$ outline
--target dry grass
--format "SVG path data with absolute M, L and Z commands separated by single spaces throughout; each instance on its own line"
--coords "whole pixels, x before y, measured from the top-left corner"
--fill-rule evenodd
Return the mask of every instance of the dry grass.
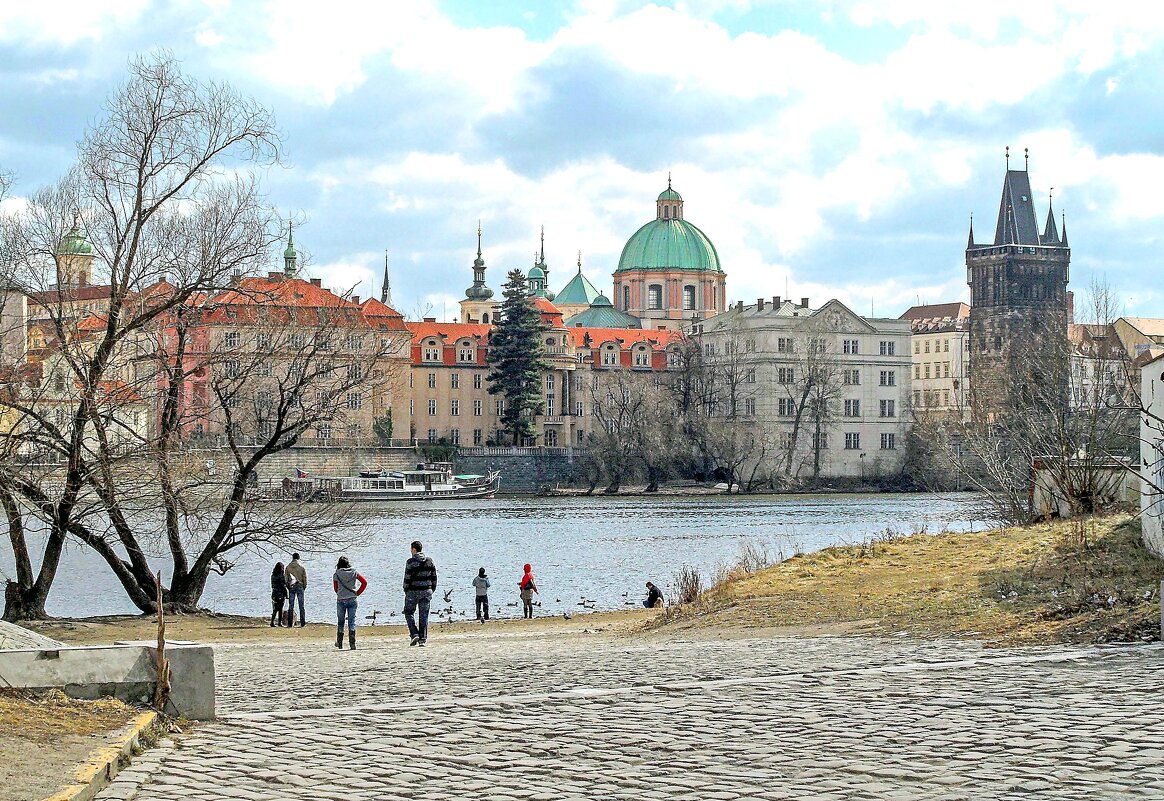
M 0 737 L 9 737 L 41 743 L 55 743 L 66 737 L 100 734 L 118 729 L 126 725 L 141 711 L 115 699 L 104 699 L 93 701 L 74 700 L 57 691 L 34 693 L 22 691 L 0 690 Z
M 751 572 L 736 569 L 693 604 L 673 610 L 657 623 L 663 626 L 791 626 L 834 630 L 841 623 L 853 630 L 885 633 L 906 631 L 916 636 L 972 636 L 998 644 L 1137 641 L 1159 638 L 1159 583 L 1164 574 L 1164 564 L 1150 556 L 1141 544 L 1139 523 L 1126 515 L 1088 520 L 1082 549 L 1078 523 L 1058 522 L 972 534 L 902 535 L 889 531 L 862 543 L 795 557 L 774 567 Z

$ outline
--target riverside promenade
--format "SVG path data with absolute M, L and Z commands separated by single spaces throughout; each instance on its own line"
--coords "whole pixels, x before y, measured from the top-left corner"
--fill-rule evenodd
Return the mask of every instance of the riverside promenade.
M 514 799 L 1072 799 L 1164 799 L 1164 650 L 1159 646 L 987 650 L 974 643 L 852 637 L 687 639 L 598 634 L 524 634 L 508 628 L 476 634 L 434 635 L 426 649 L 409 648 L 402 639 L 367 638 L 355 653 L 312 644 L 231 644 L 217 647 L 220 719 L 172 738 L 135 760 L 99 798 L 162 801 L 181 799 Z

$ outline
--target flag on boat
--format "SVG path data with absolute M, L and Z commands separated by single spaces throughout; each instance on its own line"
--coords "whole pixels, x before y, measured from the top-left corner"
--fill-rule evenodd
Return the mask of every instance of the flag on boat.
M 309 475 L 308 472 L 296 467 L 295 470 L 296 478 L 300 479 L 304 479 L 310 476 Z

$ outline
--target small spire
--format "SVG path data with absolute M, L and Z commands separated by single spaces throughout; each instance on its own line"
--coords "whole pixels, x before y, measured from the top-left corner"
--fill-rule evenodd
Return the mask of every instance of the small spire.
M 544 224 L 542 224 L 540 232 L 540 263 L 544 263 L 544 242 L 545 238 L 544 233 Z
M 481 240 L 482 233 L 481 222 L 479 218 L 477 229 L 477 255 L 478 259 L 481 259 L 482 253 L 482 238 Z
M 579 274 L 581 274 L 581 267 L 582 263 L 581 258 L 581 252 L 579 249 L 578 253 L 577 264 L 577 269 Z
M 1062 233 L 1061 246 L 1064 247 L 1068 247 L 1067 229 L 1066 225 L 1065 216 L 1065 212 L 1062 213 L 1061 222 Z
M 1009 144 L 1005 148 L 1005 153 L 1004 155 L 1006 163 L 1006 167 L 1009 172 Z
M 672 190 L 672 184 L 671 173 L 672 172 L 668 171 L 668 190 Z
M 293 246 L 293 221 L 289 217 L 288 224 L 288 246 L 291 247 Z
M 971 212 L 970 218 L 970 222 L 968 240 L 967 249 L 975 248 L 973 225 L 973 215 Z
M 1024 146 L 1024 171 L 1029 171 L 1029 149 Z

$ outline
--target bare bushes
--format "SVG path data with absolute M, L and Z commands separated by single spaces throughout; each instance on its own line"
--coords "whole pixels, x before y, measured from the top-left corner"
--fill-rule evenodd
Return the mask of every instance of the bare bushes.
M 675 591 L 674 603 L 678 605 L 688 604 L 697 601 L 703 592 L 703 579 L 698 570 L 688 565 L 682 565 L 673 578 Z

